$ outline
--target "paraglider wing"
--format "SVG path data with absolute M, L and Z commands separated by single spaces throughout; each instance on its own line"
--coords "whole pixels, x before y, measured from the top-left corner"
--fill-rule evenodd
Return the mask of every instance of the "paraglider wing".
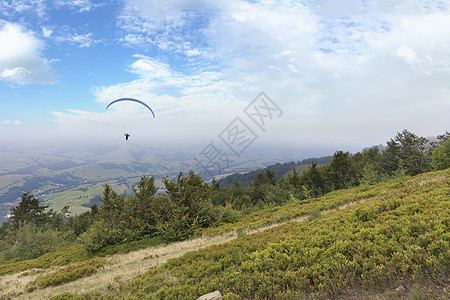
M 147 108 L 149 109 L 155 119 L 155 115 L 152 109 L 144 102 L 140 100 L 132 98 L 121 98 L 113 101 L 107 105 L 106 109 L 108 109 L 112 104 L 123 101 L 131 101 L 139 103 L 143 105 Z

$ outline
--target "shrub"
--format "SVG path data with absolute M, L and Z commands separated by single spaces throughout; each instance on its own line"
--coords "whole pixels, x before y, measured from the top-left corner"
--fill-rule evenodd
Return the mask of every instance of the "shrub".
M 37 277 L 34 281 L 30 282 L 27 287 L 27 291 L 31 292 L 39 288 L 46 288 L 46 287 L 59 285 L 65 283 L 89 276 L 96 272 L 99 268 L 103 267 L 106 261 L 105 259 L 94 258 L 74 265 L 62 268 L 55 272 L 45 275 Z
M 1 255 L 3 260 L 19 259 L 24 260 L 36 258 L 48 252 L 56 250 L 61 244 L 60 240 L 59 240 L 57 231 L 50 229 L 37 229 L 36 225 L 27 223 L 25 223 L 20 230 L 16 230 L 13 234 L 15 235 L 15 243 L 8 250 L 4 250 Z

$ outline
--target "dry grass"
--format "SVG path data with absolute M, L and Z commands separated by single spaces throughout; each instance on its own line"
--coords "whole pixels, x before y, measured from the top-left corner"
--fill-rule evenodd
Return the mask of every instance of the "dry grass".
M 31 293 L 25 293 L 25 287 L 27 283 L 33 280 L 36 276 L 29 276 L 21 277 L 16 274 L 12 275 L 8 275 L 10 279 L 5 278 L 6 276 L 0 277 L 1 283 L 5 282 L 7 286 L 14 286 L 15 289 L 1 290 L 0 298 L 9 295 L 18 295 L 13 299 L 47 299 L 54 295 L 64 292 L 82 293 L 101 290 L 130 280 L 150 269 L 164 264 L 168 259 L 179 257 L 188 252 L 200 249 L 212 245 L 225 243 L 238 237 L 235 233 L 229 233 L 220 236 L 204 238 L 200 238 L 171 244 L 166 246 L 155 247 L 134 251 L 127 254 L 118 254 L 109 257 L 107 265 L 92 276 L 83 278 L 69 283 L 54 287 L 34 291 Z
M 36 277 L 50 273 L 56 270 L 56 268 L 51 268 L 47 269 L 32 269 L 25 271 L 12 274 L 5 275 L 0 277 L 0 300 L 5 298 L 23 293 L 27 284 L 35 279 Z

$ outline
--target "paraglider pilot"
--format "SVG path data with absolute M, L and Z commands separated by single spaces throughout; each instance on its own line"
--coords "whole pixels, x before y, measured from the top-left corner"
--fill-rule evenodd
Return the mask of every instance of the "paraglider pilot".
M 125 135 L 125 138 L 127 141 L 130 136 L 130 134 L 128 133 L 123 134 Z

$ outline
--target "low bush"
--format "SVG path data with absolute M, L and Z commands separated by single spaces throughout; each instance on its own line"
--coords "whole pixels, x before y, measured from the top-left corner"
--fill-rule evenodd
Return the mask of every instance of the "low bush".
M 75 244 L 73 245 L 64 247 L 57 250 L 53 252 L 47 253 L 39 257 L 34 259 L 18 261 L 16 260 L 12 260 L 0 262 L 0 276 L 20 272 L 28 269 L 37 268 L 47 268 L 51 266 L 59 266 L 66 265 L 71 263 L 78 262 L 86 260 L 90 258 L 86 251 L 84 251 L 83 245 L 79 244 Z
M 37 289 L 45 288 L 50 286 L 54 286 L 73 281 L 77 279 L 89 276 L 96 272 L 99 268 L 103 267 L 107 260 L 98 258 L 94 258 L 83 262 L 62 268 L 58 269 L 58 271 L 45 275 L 37 277 L 34 281 L 30 282 L 27 286 L 27 291 L 31 292 Z

